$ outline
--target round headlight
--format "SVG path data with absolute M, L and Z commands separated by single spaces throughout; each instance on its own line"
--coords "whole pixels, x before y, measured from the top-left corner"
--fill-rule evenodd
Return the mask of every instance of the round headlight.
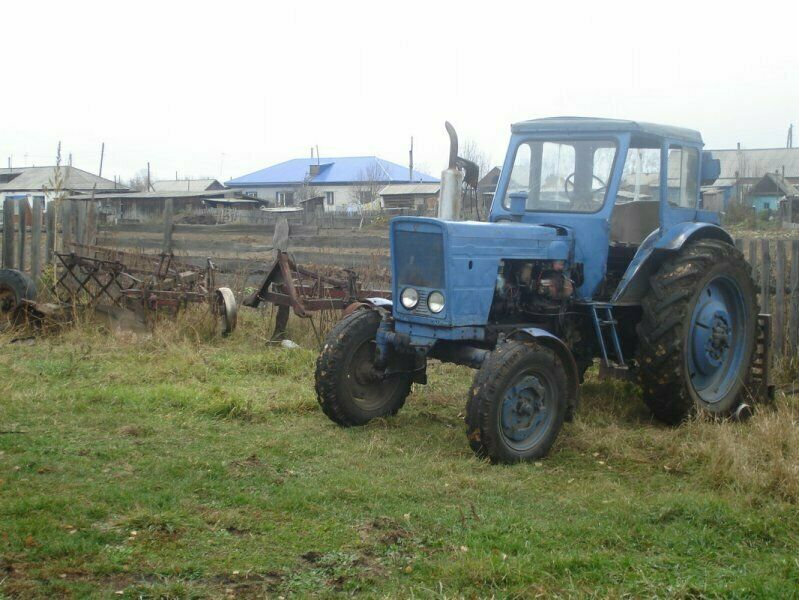
M 413 309 L 418 304 L 419 298 L 418 292 L 413 288 L 408 287 L 404 289 L 401 293 L 400 299 L 403 307 L 409 310 Z
M 443 310 L 445 301 L 443 294 L 441 292 L 435 291 L 430 294 L 427 301 L 428 307 L 432 313 L 439 313 Z

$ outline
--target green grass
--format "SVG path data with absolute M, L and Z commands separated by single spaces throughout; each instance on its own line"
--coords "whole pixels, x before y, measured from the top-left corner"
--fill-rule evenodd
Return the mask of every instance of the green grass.
M 328 421 L 317 407 L 313 387 L 314 352 L 306 331 L 302 349 L 267 348 L 263 322 L 250 311 L 232 339 L 204 341 L 200 328 L 164 326 L 154 336 L 113 333 L 104 327 L 87 326 L 27 345 L 0 343 L 0 597 L 292 597 L 362 594 L 372 597 L 516 597 L 549 596 L 768 597 L 797 595 L 799 585 L 799 513 L 791 463 L 797 455 L 795 405 L 784 399 L 778 411 L 763 411 L 747 425 L 692 422 L 674 430 L 653 424 L 630 385 L 589 382 L 577 422 L 567 425 L 549 458 L 534 464 L 494 466 L 473 457 L 466 444 L 462 414 L 471 371 L 438 364 L 431 369 L 429 386 L 418 386 L 398 417 L 347 430 Z M 763 438 L 776 436 L 775 447 L 764 454 Z

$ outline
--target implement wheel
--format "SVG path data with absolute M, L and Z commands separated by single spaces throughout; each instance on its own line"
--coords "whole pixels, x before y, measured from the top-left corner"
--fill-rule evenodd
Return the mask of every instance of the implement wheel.
M 342 426 L 362 425 L 375 418 L 396 414 L 403 405 L 411 389 L 412 382 L 410 373 L 396 373 L 386 377 L 374 367 L 376 333 L 381 320 L 380 312 L 369 309 L 361 309 L 341 320 L 329 333 L 317 360 L 315 376 L 315 386 L 318 400 L 324 413 L 332 420 Z
M 6 315 L 14 311 L 19 304 L 24 300 L 35 300 L 36 296 L 36 286 L 32 279 L 20 271 L 12 269 L 0 269 L 0 315 Z
M 755 287 L 747 264 L 742 254 L 733 246 L 717 240 L 701 240 L 688 244 L 673 258 L 665 262 L 651 280 L 651 288 L 642 302 L 643 317 L 637 328 L 639 340 L 637 359 L 639 366 L 639 378 L 646 403 L 658 419 L 670 424 L 677 424 L 695 409 L 720 417 L 732 415 L 743 401 L 749 383 L 752 361 L 756 345 L 756 327 L 758 310 Z
M 492 462 L 503 462 L 507 463 L 538 459 L 547 455 L 561 428 L 567 411 L 569 389 L 566 371 L 554 351 L 532 341 L 509 341 L 499 346 L 489 355 L 475 376 L 466 411 L 467 436 L 471 447 L 478 456 L 490 458 Z

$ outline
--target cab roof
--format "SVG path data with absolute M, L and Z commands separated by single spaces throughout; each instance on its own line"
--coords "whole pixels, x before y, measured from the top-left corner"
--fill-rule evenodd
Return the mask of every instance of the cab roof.
M 636 133 L 677 140 L 699 145 L 703 145 L 701 134 L 697 131 L 684 128 L 637 121 L 586 117 L 562 116 L 537 119 L 519 122 L 512 125 L 511 129 L 513 133 L 586 133 L 590 132 L 627 133 Z

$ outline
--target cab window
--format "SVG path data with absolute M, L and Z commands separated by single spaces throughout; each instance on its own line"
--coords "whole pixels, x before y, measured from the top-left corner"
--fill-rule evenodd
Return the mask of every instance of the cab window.
M 670 205 L 685 208 L 695 208 L 698 197 L 699 151 L 695 148 L 675 146 L 670 146 L 668 155 L 667 198 Z

